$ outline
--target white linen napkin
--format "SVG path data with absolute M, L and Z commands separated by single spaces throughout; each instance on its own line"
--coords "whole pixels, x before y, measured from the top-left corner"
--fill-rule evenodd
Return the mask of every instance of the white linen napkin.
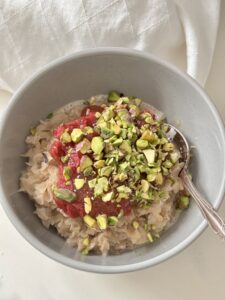
M 83 49 L 104 46 L 117 46 L 133 48 L 150 52 L 174 64 L 186 71 L 203 85 L 207 78 L 210 68 L 214 50 L 219 19 L 220 0 L 133 0 L 64 0 L 59 1 L 49 0 L 0 0 L 0 88 L 13 92 L 18 88 L 25 79 L 44 65 L 57 58 Z

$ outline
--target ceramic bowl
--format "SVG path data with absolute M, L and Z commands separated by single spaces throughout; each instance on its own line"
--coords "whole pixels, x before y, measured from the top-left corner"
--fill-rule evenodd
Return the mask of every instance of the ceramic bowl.
M 118 90 L 129 95 L 136 95 L 165 113 L 169 122 L 176 123 L 193 146 L 193 157 L 191 170 L 194 182 L 197 187 L 217 209 L 223 199 L 225 183 L 225 149 L 224 128 L 217 111 L 208 97 L 195 81 L 174 67 L 150 55 L 138 51 L 116 48 L 108 48 L 83 51 L 58 60 L 46 66 L 26 82 L 22 86 L 14 95 L 1 121 L 0 138 L 0 198 L 6 213 L 13 224 L 29 243 L 51 258 L 57 261 L 74 268 L 87 271 L 103 273 L 115 273 L 132 271 L 152 266 L 176 254 L 198 237 L 207 225 L 193 200 L 189 209 L 182 214 L 176 224 L 163 234 L 159 240 L 152 244 L 118 255 L 104 257 L 95 255 L 83 256 L 74 249 L 67 246 L 64 240 L 53 230 L 47 230 L 34 213 L 34 206 L 25 194 L 18 192 L 18 184 L 21 171 L 24 167 L 24 161 L 20 155 L 26 148 L 24 140 L 28 133 L 30 127 L 45 117 L 50 112 L 76 99 L 84 99 L 93 95 L 105 93 L 113 89 Z

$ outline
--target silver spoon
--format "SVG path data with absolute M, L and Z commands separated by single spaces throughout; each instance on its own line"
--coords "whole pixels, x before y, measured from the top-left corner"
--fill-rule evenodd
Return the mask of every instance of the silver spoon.
M 188 143 L 186 139 L 182 133 L 176 128 L 169 124 L 165 124 L 168 125 L 168 130 L 166 134 L 169 140 L 173 142 L 178 148 L 181 154 L 181 159 L 183 163 L 184 161 L 184 166 L 180 172 L 180 176 L 183 181 L 185 188 L 193 198 L 200 209 L 204 217 L 213 231 L 223 240 L 225 241 L 225 223 L 215 210 L 211 204 L 199 193 L 193 184 L 188 174 L 188 167 L 190 159 L 190 148 Z

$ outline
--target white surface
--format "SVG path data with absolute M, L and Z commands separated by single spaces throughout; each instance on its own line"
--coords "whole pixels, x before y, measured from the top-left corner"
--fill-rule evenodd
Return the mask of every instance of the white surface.
M 46 1 L 42 0 L 36 1 L 15 1 L 1 0 L 0 9 L 0 38 L 1 42 L 0 53 L 0 87 L 8 90 L 13 91 L 28 77 L 39 68 L 55 58 L 86 48 L 104 46 L 118 46 L 129 47 L 150 52 L 173 63 L 178 65 L 201 83 L 205 83 L 210 69 L 216 38 L 220 0 L 200 0 L 196 1 L 184 0 L 144 0 L 140 2 L 135 0 L 106 0 L 96 1 L 86 0 Z
M 88 300 L 93 299 L 106 300 L 114 299 L 121 300 L 128 299 L 179 300 L 201 299 L 208 300 L 225 300 L 225 290 L 224 286 L 225 270 L 224 264 L 225 258 L 225 245 L 214 236 L 208 229 L 190 246 L 177 256 L 155 267 L 134 273 L 118 275 L 102 275 L 90 274 L 70 269 L 50 260 L 29 245 L 17 232 L 10 223 L 0 207 L 0 300 L 64 300 L 81 299 Z M 223 2 L 221 22 L 212 69 L 206 85 L 207 90 L 225 120 L 225 86 L 224 82 L 225 74 L 225 4 Z M 6 103 L 7 97 L 0 94 L 0 109 Z M 225 202 L 219 210 L 225 219 Z

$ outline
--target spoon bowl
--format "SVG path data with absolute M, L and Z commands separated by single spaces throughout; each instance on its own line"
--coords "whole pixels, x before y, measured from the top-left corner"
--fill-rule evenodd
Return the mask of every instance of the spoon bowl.
M 193 198 L 198 206 L 211 229 L 223 240 L 225 241 L 225 223 L 210 203 L 198 192 L 196 188 L 192 182 L 190 177 L 188 174 L 188 168 L 190 160 L 190 148 L 188 143 L 184 135 L 175 127 L 167 123 L 168 128 L 167 135 L 168 139 L 176 145 L 181 154 L 180 160 L 184 163 L 184 165 L 180 173 L 180 177 L 182 178 L 184 185 L 186 189 Z

